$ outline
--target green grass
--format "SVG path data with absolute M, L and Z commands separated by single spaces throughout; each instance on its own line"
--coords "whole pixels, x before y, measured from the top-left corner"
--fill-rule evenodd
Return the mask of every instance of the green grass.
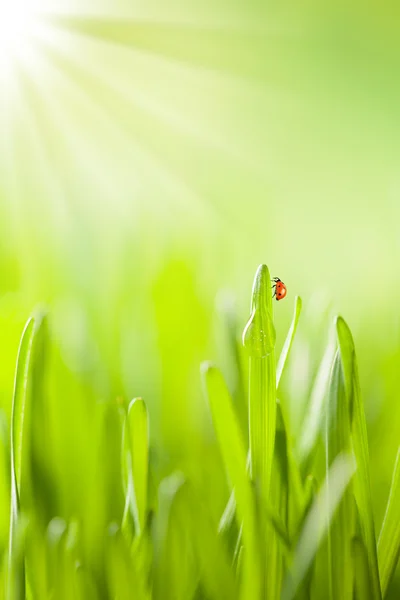
M 400 466 L 397 458 L 381 532 L 374 517 L 367 432 L 354 343 L 349 327 L 341 317 L 336 318 L 320 367 L 315 370 L 300 428 L 294 426 L 288 384 L 293 373 L 290 368 L 291 352 L 301 320 L 302 299 L 295 297 L 294 316 L 277 362 L 275 355 L 276 337 L 269 269 L 263 264 L 256 273 L 251 300 L 250 318 L 244 329 L 242 350 L 238 347 L 239 334 L 234 319 L 229 320 L 227 352 L 233 355 L 235 389 L 231 390 L 220 368 L 208 362 L 202 365 L 201 376 L 211 421 L 209 437 L 201 446 L 194 435 L 191 454 L 174 469 L 174 460 L 152 433 L 152 423 L 145 399 L 138 398 L 127 404 L 121 397 L 110 403 L 97 398 L 93 386 L 76 387 L 76 376 L 61 378 L 58 360 L 48 361 L 53 341 L 45 317 L 38 315 L 29 320 L 22 336 L 17 364 L 9 437 L 3 430 L 1 450 L 11 474 L 8 484 L 11 518 L 2 503 L 1 522 L 9 524 L 9 540 L 2 547 L 2 581 L 0 597 L 8 600 L 89 599 L 222 600 L 362 599 L 380 600 L 399 590 L 393 580 L 400 551 Z M 169 417 L 177 422 L 178 432 L 185 426 L 178 411 Z M 220 466 L 210 468 L 207 447 L 218 448 L 210 457 Z M 72 400 L 68 411 L 59 401 L 59 394 Z

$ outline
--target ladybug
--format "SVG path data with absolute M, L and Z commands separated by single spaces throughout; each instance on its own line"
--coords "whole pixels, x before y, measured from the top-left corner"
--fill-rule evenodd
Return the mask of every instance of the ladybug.
M 272 281 L 274 281 L 274 285 L 272 287 L 274 288 L 274 292 L 273 297 L 277 297 L 276 298 L 277 301 L 282 300 L 287 294 L 287 289 L 285 285 L 279 278 L 275 277 Z

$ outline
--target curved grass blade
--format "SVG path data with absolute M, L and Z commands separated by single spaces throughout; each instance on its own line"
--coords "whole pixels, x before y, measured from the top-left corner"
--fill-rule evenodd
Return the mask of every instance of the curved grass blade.
M 351 538 L 354 528 L 354 515 L 352 509 L 352 499 L 348 490 L 346 490 L 327 531 L 329 598 L 334 600 L 338 598 L 347 599 L 352 597 L 351 547 Z M 351 449 L 349 416 L 342 369 L 339 351 L 337 351 L 332 371 L 328 404 L 326 414 L 326 449 L 327 471 L 326 479 L 327 491 L 327 502 L 331 502 L 330 489 L 331 485 L 329 468 L 340 454 L 349 453 Z M 332 512 L 328 508 L 328 513 Z
M 53 480 L 54 472 L 53 454 L 50 444 L 52 438 L 48 407 L 46 403 L 46 386 L 45 386 L 47 367 L 48 342 L 49 338 L 47 317 L 44 312 L 35 313 L 35 332 L 31 362 L 31 377 L 30 392 L 32 401 L 29 405 L 29 416 L 30 456 L 29 467 L 30 471 L 29 486 L 29 492 L 32 496 L 32 502 L 37 512 L 37 517 L 43 528 L 56 513 L 55 492 Z
M 14 385 L 11 421 L 11 507 L 8 564 L 8 571 L 6 593 L 7 600 L 23 600 L 25 596 L 25 572 L 24 559 L 17 534 L 17 524 L 19 519 L 22 470 L 26 450 L 24 444 L 26 435 L 25 426 L 25 414 L 28 395 L 30 366 L 33 341 L 35 333 L 35 322 L 32 317 L 27 323 L 23 332 L 19 348 Z
M 302 306 L 302 301 L 300 297 L 296 295 L 295 300 L 294 309 L 294 313 L 292 321 L 282 350 L 279 359 L 276 371 L 276 383 L 278 389 L 279 387 L 280 381 L 287 362 L 294 339 L 298 324 L 301 312 Z
M 335 344 L 329 342 L 324 354 L 316 376 L 312 390 L 307 413 L 303 424 L 301 437 L 299 442 L 298 449 L 299 458 L 302 464 L 307 467 L 311 455 L 321 431 L 325 409 L 325 405 L 329 384 L 332 366 L 336 350 Z
M 336 321 L 336 327 L 344 376 L 345 386 L 348 401 L 350 416 L 352 445 L 357 467 L 357 471 L 354 481 L 354 492 L 359 513 L 361 532 L 368 556 L 368 560 L 374 599 L 378 600 L 382 598 L 379 573 L 376 541 L 372 508 L 369 468 L 369 457 L 367 431 L 364 411 L 362 402 L 355 348 L 353 338 L 349 328 L 343 318 L 338 317 Z
M 241 434 L 240 426 L 237 420 L 228 390 L 222 375 L 216 367 L 207 363 L 202 366 L 202 370 L 216 434 L 226 471 L 231 484 L 235 491 L 235 495 L 239 525 L 243 525 L 243 540 L 245 548 L 243 562 L 242 598 L 253 598 L 257 600 L 261 597 L 260 575 L 260 556 L 256 537 L 255 506 L 252 488 L 247 472 L 247 459 L 245 446 Z
M 378 543 L 378 554 L 381 582 L 383 598 L 385 597 L 396 568 L 400 555 L 400 448 L 399 448 L 396 459 L 389 496 L 384 519 L 381 530 Z
M 147 515 L 148 466 L 149 458 L 149 432 L 147 408 L 144 401 L 140 398 L 136 398 L 130 403 L 125 423 L 125 430 L 124 434 L 126 438 L 125 453 L 125 459 L 127 467 L 127 498 L 126 507 L 129 508 L 133 517 L 136 535 L 140 535 L 145 527 Z M 125 511 L 123 528 L 125 528 L 127 520 L 127 515 Z
M 329 471 L 329 484 L 325 481 L 313 503 L 303 525 L 295 551 L 290 572 L 285 582 L 282 596 L 283 600 L 292 600 L 296 595 L 297 591 L 306 577 L 319 546 L 325 537 L 329 526 L 356 469 L 356 464 L 352 455 L 339 455 L 335 460 Z
M 12 406 L 11 427 L 11 455 L 12 475 L 15 486 L 15 492 L 12 496 L 13 505 L 19 504 L 21 487 L 22 469 L 25 433 L 24 425 L 26 405 L 28 394 L 30 366 L 35 328 L 35 322 L 32 317 L 28 322 L 23 332 L 18 355 L 15 380 Z

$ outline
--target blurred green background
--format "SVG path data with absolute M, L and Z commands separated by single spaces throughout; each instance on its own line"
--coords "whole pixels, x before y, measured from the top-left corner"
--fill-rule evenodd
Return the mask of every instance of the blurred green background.
M 97 439 L 96 418 L 110 404 L 140 395 L 148 402 L 154 451 L 165 474 L 177 465 L 190 472 L 202 457 L 198 475 L 215 485 L 215 516 L 221 511 L 225 493 L 199 377 L 200 361 L 211 358 L 221 365 L 233 385 L 232 358 L 227 351 L 224 313 L 235 309 L 240 329 L 247 319 L 251 285 L 256 266 L 262 261 L 288 286 L 288 299 L 275 306 L 279 349 L 290 321 L 294 295 L 301 294 L 305 307 L 287 385 L 298 427 L 312 377 L 328 338 L 329 317 L 340 312 L 348 321 L 355 335 L 369 428 L 372 481 L 377 522 L 381 522 L 399 437 L 400 163 L 400 12 L 395 2 L 264 2 L 252 0 L 153 0 L 138 4 L 122 0 L 39 0 L 1 6 L 0 47 L 0 405 L 8 420 L 17 347 L 23 324 L 34 307 L 42 304 L 49 309 L 53 342 L 48 371 L 49 418 L 52 432 L 49 447 L 59 465 L 57 514 L 73 515 L 89 486 L 83 474 L 91 470 L 90 438 Z M 1 524 L 1 546 L 6 543 L 7 523 Z

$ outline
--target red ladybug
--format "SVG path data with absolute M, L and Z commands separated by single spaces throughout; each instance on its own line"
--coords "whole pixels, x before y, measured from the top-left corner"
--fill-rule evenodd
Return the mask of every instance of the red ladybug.
M 276 298 L 277 301 L 282 300 L 287 294 L 287 289 L 285 285 L 279 278 L 276 277 L 272 280 L 276 283 L 272 286 L 274 288 L 274 292 L 273 297 L 277 297 Z

